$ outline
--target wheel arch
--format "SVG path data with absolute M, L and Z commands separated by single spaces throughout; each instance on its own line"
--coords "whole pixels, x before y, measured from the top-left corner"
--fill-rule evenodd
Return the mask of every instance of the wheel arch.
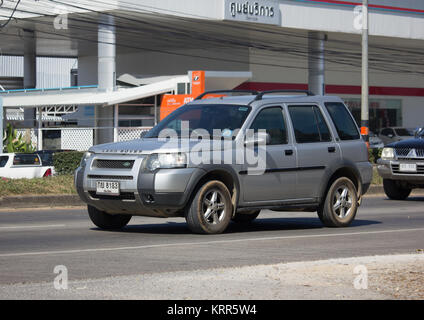
M 348 163 L 343 163 L 342 165 L 327 174 L 328 178 L 320 194 L 321 195 L 320 199 L 320 203 L 324 203 L 326 195 L 330 187 L 334 181 L 341 177 L 346 177 L 350 179 L 354 184 L 357 191 L 358 201 L 361 197 L 362 193 L 362 180 L 359 171 L 352 165 Z
M 240 195 L 240 185 L 239 180 L 236 173 L 234 169 L 229 166 L 215 166 L 211 165 L 202 167 L 204 174 L 199 177 L 192 185 L 188 191 L 189 196 L 185 205 L 188 206 L 201 186 L 205 184 L 207 181 L 216 180 L 220 181 L 225 184 L 229 191 L 230 192 L 233 205 L 233 215 L 236 210 L 238 202 Z

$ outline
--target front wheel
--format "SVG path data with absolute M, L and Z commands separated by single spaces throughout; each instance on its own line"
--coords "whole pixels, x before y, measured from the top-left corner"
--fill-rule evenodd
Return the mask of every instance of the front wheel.
M 187 209 L 185 215 L 188 226 L 192 232 L 196 233 L 211 234 L 215 234 L 222 233 L 227 227 L 231 219 L 233 207 L 232 205 L 230 192 L 229 192 L 227 187 L 221 182 L 217 180 L 213 180 L 201 186 Z
M 383 186 L 385 193 L 390 199 L 397 200 L 405 200 L 410 194 L 412 190 L 413 189 L 403 187 L 398 183 L 394 180 L 387 179 L 383 179 Z
M 131 215 L 124 215 L 120 214 L 112 215 L 98 209 L 92 206 L 88 205 L 88 213 L 91 220 L 96 226 L 102 229 L 111 230 L 121 229 L 126 226 L 132 217 Z
M 318 210 L 318 216 L 325 226 L 330 227 L 344 227 L 349 226 L 354 219 L 355 218 L 358 206 L 358 199 L 356 187 L 350 179 L 345 177 L 342 177 L 335 180 L 331 185 L 324 201 Z

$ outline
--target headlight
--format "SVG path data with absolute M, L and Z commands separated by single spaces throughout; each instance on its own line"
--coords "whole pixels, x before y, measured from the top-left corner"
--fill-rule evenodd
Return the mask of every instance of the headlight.
M 82 158 L 80 163 L 80 167 L 85 167 L 86 163 L 86 160 L 94 153 L 90 152 L 85 152 Z
M 383 148 L 382 152 L 381 157 L 383 160 L 390 160 L 394 159 L 394 149 L 392 148 Z
M 187 163 L 187 159 L 185 154 L 177 153 L 170 154 L 153 154 L 147 157 L 145 164 L 145 170 L 152 172 L 158 169 L 163 168 L 182 168 L 186 167 Z

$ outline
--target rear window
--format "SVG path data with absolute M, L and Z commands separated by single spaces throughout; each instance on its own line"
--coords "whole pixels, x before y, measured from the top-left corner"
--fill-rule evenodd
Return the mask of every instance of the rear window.
M 37 155 L 27 154 L 17 154 L 16 156 L 15 154 L 13 161 L 13 165 L 40 165 L 40 161 Z
M 0 156 L 0 167 L 5 167 L 8 161 L 9 157 L 7 156 Z
M 412 136 L 412 135 L 407 129 L 403 128 L 396 128 L 395 130 L 397 135 L 400 136 Z
M 293 106 L 289 106 L 289 111 L 293 126 L 296 140 L 299 143 L 326 142 L 331 141 L 331 136 L 327 125 L 318 107 L 314 105 L 297 105 Z
M 332 119 L 338 133 L 340 140 L 355 140 L 361 138 L 356 125 L 351 115 L 343 103 L 335 103 L 332 102 L 328 103 L 324 103 Z

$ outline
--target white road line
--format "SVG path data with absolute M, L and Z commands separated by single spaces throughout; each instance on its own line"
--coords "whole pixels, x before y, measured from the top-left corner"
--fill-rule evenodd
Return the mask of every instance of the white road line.
M 33 225 L 11 226 L 6 226 L 0 227 L 0 230 L 7 230 L 24 229 L 41 228 L 45 228 L 60 227 L 64 227 L 67 225 L 61 224 L 56 224 L 52 225 Z
M 254 241 L 262 241 L 285 240 L 291 239 L 314 238 L 327 237 L 348 236 L 374 234 L 395 233 L 420 231 L 424 231 L 424 228 L 417 228 L 413 229 L 407 229 L 387 230 L 363 232 L 340 233 L 330 234 L 301 235 L 297 236 L 268 237 L 258 238 L 249 238 L 226 240 L 205 241 L 197 242 L 188 242 L 176 243 L 162 244 L 138 246 L 117 247 L 105 248 L 76 249 L 72 250 L 52 251 L 29 252 L 15 253 L 0 254 L 0 258 L 10 257 L 31 256 L 44 255 L 67 254 L 77 253 L 98 252 L 114 251 L 147 249 L 154 248 L 174 247 L 181 246 L 194 246 L 215 244 L 224 243 L 249 242 Z

